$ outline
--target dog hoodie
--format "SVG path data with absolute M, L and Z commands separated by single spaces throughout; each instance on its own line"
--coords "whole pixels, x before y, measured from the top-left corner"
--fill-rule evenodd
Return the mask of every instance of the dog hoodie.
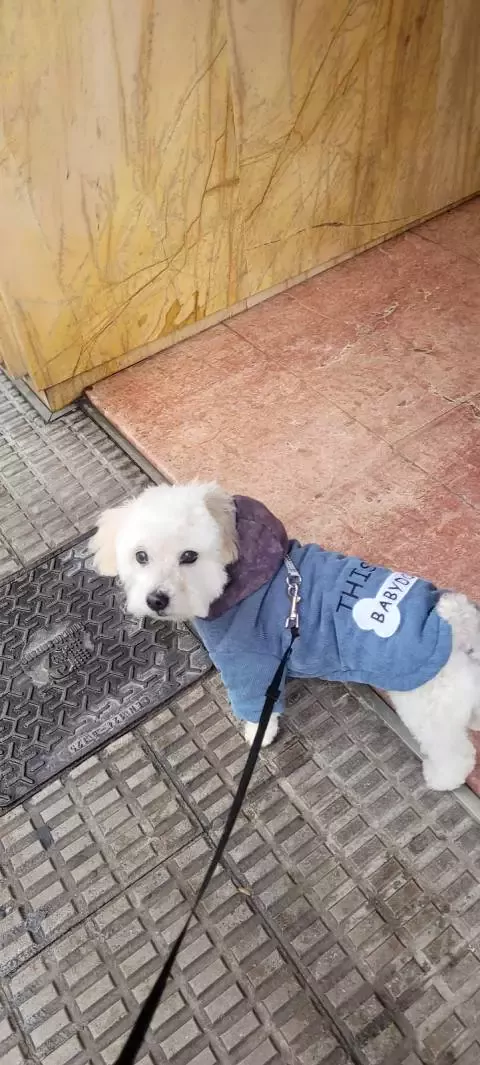
M 449 658 L 452 645 L 451 627 L 434 609 L 442 593 L 427 581 L 323 549 L 317 545 L 289 541 L 283 525 L 262 503 L 241 496 L 235 497 L 239 559 L 228 569 L 228 581 L 222 595 L 212 605 L 208 617 L 195 619 L 195 626 L 225 684 L 235 716 L 246 721 L 258 723 L 266 691 L 291 637 L 285 623 L 289 611 L 284 560 L 287 553 L 301 575 L 300 630 L 288 665 L 288 677 L 364 683 L 389 691 L 410 691 L 433 678 Z M 275 710 L 282 713 L 284 702 L 284 685 Z

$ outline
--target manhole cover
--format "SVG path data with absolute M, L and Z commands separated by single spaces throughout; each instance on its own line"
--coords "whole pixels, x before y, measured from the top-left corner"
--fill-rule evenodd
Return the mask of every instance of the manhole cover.
M 69 767 L 144 719 L 150 712 L 206 674 L 212 665 L 202 645 L 187 627 L 169 622 L 142 622 L 125 616 L 122 593 L 113 581 L 100 578 L 91 570 L 87 541 L 83 541 L 5 583 L 0 590 L 0 809 L 6 810 Z

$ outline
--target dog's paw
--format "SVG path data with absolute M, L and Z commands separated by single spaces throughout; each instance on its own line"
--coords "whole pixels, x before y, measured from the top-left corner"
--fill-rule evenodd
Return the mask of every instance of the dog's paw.
M 476 758 L 475 752 L 472 746 L 472 751 L 461 755 L 454 756 L 447 762 L 437 762 L 427 758 L 423 763 L 423 775 L 428 788 L 437 791 L 453 791 L 463 785 L 475 766 Z
M 266 747 L 272 744 L 278 734 L 279 724 L 279 713 L 274 713 L 271 717 L 266 730 L 264 738 L 262 743 L 262 747 Z M 256 723 L 246 722 L 244 731 L 245 739 L 250 747 L 252 744 L 258 727 Z

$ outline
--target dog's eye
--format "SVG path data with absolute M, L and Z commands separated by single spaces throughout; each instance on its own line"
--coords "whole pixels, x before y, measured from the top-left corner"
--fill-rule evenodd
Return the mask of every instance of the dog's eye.
M 187 550 L 182 553 L 179 560 L 180 564 L 185 565 L 189 565 L 193 564 L 197 561 L 198 557 L 198 553 L 191 550 Z
M 138 564 L 142 566 L 146 565 L 148 562 L 148 555 L 144 550 L 140 550 L 136 552 L 135 557 Z

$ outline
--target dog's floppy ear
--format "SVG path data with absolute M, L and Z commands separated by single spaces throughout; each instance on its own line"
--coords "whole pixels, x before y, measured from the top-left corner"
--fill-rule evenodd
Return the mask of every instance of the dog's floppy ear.
M 93 554 L 93 562 L 95 570 L 102 576 L 117 576 L 116 540 L 118 532 L 122 523 L 122 518 L 125 511 L 125 506 L 120 506 L 115 508 L 104 511 L 99 518 L 96 532 L 90 541 L 89 546 Z
M 204 501 L 207 508 L 221 530 L 222 534 L 222 552 L 225 565 L 233 563 L 238 558 L 238 548 L 236 524 L 236 509 L 233 497 L 216 484 L 205 485 L 205 492 Z

